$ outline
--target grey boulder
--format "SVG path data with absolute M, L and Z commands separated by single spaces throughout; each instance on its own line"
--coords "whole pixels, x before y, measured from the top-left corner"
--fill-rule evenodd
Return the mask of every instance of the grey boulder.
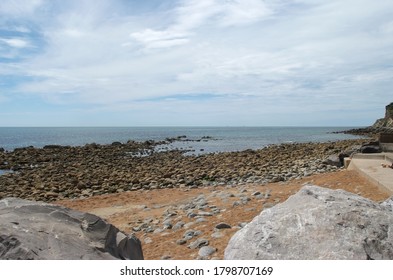
M 315 259 L 351 259 L 355 260 L 368 259 L 393 259 L 393 216 L 391 199 L 381 204 L 372 201 L 357 195 L 341 190 L 334 190 L 313 186 L 306 186 L 286 201 L 271 208 L 265 210 L 250 223 L 236 233 L 231 239 L 224 253 L 224 259 L 291 259 L 298 260 Z
M 97 216 L 46 203 L 36 202 L 15 198 L 0 199 L 0 259 L 38 259 L 57 260 L 100 259 L 144 259 L 140 241 L 135 236 L 127 236 L 118 229 Z

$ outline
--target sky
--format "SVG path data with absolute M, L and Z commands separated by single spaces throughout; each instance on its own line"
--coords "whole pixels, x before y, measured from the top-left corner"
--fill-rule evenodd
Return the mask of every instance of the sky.
M 0 5 L 0 126 L 367 126 L 384 116 L 385 106 L 393 101 L 393 0 L 199 0 L 93 0 L 1 0 Z

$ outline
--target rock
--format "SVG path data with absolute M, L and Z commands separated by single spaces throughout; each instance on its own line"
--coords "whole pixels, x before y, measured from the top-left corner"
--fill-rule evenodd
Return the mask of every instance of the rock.
M 187 240 L 183 239 L 179 239 L 175 242 L 177 243 L 175 244 L 182 245 L 187 243 Z
M 206 246 L 210 243 L 209 242 L 207 239 L 199 238 L 198 239 L 192 242 L 187 246 L 191 249 L 193 249 L 200 248 L 204 246 Z
M 361 153 L 380 153 L 381 151 L 380 147 L 378 146 L 380 145 L 365 145 L 361 147 L 360 150 Z
M 204 211 L 199 211 L 197 214 L 197 216 L 201 216 L 204 217 L 209 216 L 213 216 L 213 213 Z
M 389 201 L 382 205 L 343 190 L 334 190 L 313 186 L 305 186 L 296 194 L 292 196 L 285 202 L 263 211 L 248 224 L 234 235 L 225 250 L 224 259 L 352 259 L 356 260 L 365 259 L 393 259 L 393 232 L 391 228 L 393 223 L 393 212 L 385 205 L 391 205 Z
M 341 167 L 342 165 L 340 157 L 337 155 L 330 155 L 327 159 L 322 162 L 325 164 L 330 165 L 338 167 Z
M 61 260 L 96 259 L 144 259 L 140 240 L 133 236 L 127 236 L 112 225 L 94 215 L 73 210 L 64 207 L 38 202 L 34 202 L 16 198 L 8 198 L 0 200 L 0 259 L 32 259 Z
M 385 207 L 389 210 L 393 212 L 393 196 L 391 197 L 385 201 L 380 204 Z
M 229 224 L 221 222 L 221 223 L 218 224 L 214 227 L 217 229 L 228 229 L 232 227 L 229 225 Z
M 207 222 L 207 219 L 202 217 L 198 218 L 194 221 L 197 223 L 202 223 Z
M 151 238 L 149 237 L 148 237 L 144 239 L 144 243 L 147 244 L 149 244 L 153 242 Z
M 196 230 L 188 230 L 183 234 L 183 238 L 186 240 L 189 240 L 193 238 L 195 236 L 197 236 L 201 234 L 203 232 Z
M 205 246 L 201 248 L 200 249 L 198 253 L 199 256 L 202 257 L 207 257 L 215 253 L 217 250 L 216 248 L 209 246 Z
M 186 223 L 182 221 L 178 221 L 173 227 L 172 229 L 174 230 L 178 230 L 182 228 L 185 224 Z
M 216 231 L 218 232 L 213 232 L 215 233 L 211 234 L 211 237 L 216 239 L 220 238 L 224 236 L 222 233 L 223 232 Z
M 237 225 L 241 228 L 245 227 L 248 223 L 246 222 L 242 222 Z

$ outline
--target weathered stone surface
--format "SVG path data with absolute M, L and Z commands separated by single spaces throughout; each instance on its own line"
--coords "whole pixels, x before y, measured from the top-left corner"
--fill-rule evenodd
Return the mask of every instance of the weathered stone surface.
M 143 255 L 140 240 L 133 236 L 127 236 L 112 225 L 94 215 L 73 210 L 63 207 L 39 202 L 35 202 L 14 198 L 0 199 L 0 259 L 64 259 L 68 260 L 87 259 L 143 259 Z
M 385 207 L 389 210 L 393 212 L 393 196 L 391 197 L 385 201 L 380 204 Z
M 215 253 L 217 250 L 216 248 L 209 246 L 205 246 L 199 249 L 201 250 L 198 251 L 198 255 L 201 257 L 207 257 Z
M 313 186 L 305 186 L 296 194 L 292 196 L 285 202 L 277 205 L 272 208 L 265 210 L 250 223 L 236 233 L 229 242 L 224 255 L 224 259 L 393 259 L 393 213 L 391 207 L 391 200 L 383 204 L 379 204 L 354 194 L 339 190 L 334 190 Z

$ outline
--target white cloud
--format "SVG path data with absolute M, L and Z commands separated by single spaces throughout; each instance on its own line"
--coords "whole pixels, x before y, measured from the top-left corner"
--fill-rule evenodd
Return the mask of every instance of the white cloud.
M 165 29 L 161 30 L 157 30 L 147 29 L 140 32 L 131 33 L 131 37 L 143 44 L 148 48 L 166 48 L 189 43 L 191 38 L 197 29 L 205 26 L 220 27 L 227 27 L 251 24 L 272 14 L 272 10 L 262 1 L 258 0 L 190 0 L 185 1 L 181 1 L 179 6 L 173 11 L 174 22 Z
M 179 33 L 175 31 L 166 30 L 164 31 L 158 31 L 147 29 L 140 32 L 136 32 L 131 34 L 131 36 L 138 41 L 143 44 L 148 48 L 166 48 L 184 44 L 190 41 L 187 37 L 187 34 L 183 33 Z
M 235 111 L 245 120 L 255 118 L 255 123 L 268 116 L 264 113 L 285 112 L 289 107 L 301 114 L 302 109 L 317 113 L 353 105 L 363 109 L 367 106 L 383 106 L 392 101 L 386 91 L 392 87 L 393 39 L 391 35 L 393 11 L 393 2 L 358 1 L 289 1 L 281 0 L 269 1 L 247 0 L 243 1 L 205 0 L 179 1 L 174 5 L 140 14 L 134 14 L 123 6 L 127 1 L 95 1 L 93 7 L 90 1 L 78 1 L 56 2 L 56 13 L 46 12 L 45 16 L 34 22 L 43 41 L 38 52 L 33 55 L 24 54 L 24 60 L 0 68 L 0 75 L 12 75 L 29 78 L 17 85 L 14 92 L 40 96 L 49 102 L 67 104 L 80 104 L 112 110 L 136 109 L 141 115 L 154 112 L 152 108 L 159 110 L 165 105 L 168 114 L 187 113 L 180 106 L 192 107 L 195 114 L 205 111 L 206 120 L 215 115 L 214 111 L 220 108 L 221 120 Z M 6 46 L 20 52 L 32 45 L 37 46 L 34 37 L 14 38 L 1 38 L 0 48 Z M 198 102 L 198 99 L 163 101 L 174 95 L 203 94 L 210 93 L 221 98 L 213 98 L 207 102 Z M 37 11 L 38 3 L 34 9 L 29 8 L 31 14 Z M 8 8 L 10 14 L 18 13 Z M 136 1 L 142 6 L 145 1 Z M 30 14 L 29 19 L 36 18 Z
M 0 42 L 4 42 L 6 44 L 11 47 L 18 48 L 25 48 L 29 46 L 29 42 L 26 40 L 18 38 L 0 38 Z
M 0 3 L 0 14 L 1 14 L 14 17 L 30 15 L 34 13 L 44 2 L 43 0 L 2 0 Z

